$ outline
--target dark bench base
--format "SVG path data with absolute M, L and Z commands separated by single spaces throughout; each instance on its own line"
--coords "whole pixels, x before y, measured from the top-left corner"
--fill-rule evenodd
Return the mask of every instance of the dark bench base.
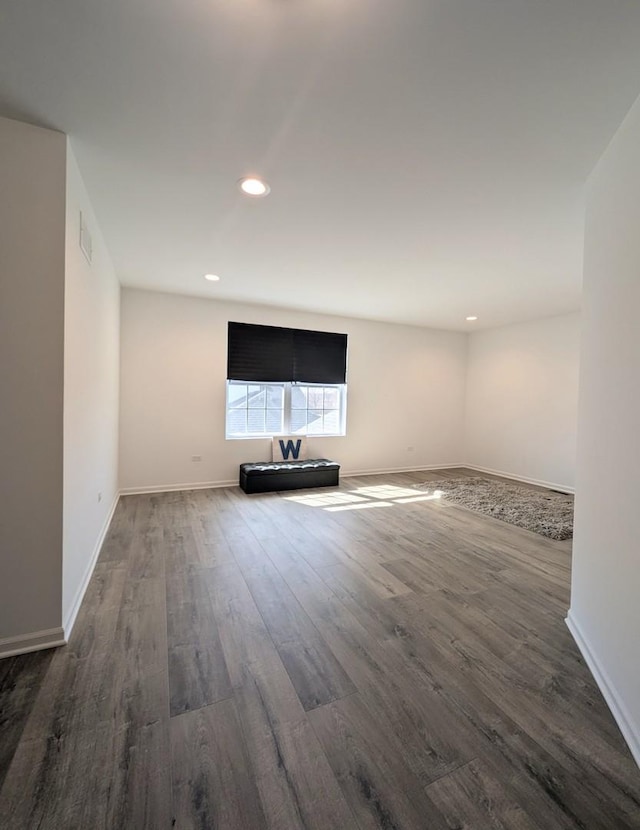
M 240 487 L 246 493 L 258 493 L 297 489 L 335 486 L 339 485 L 339 464 L 325 459 L 316 459 L 312 460 L 284 462 L 245 463 L 240 465 Z

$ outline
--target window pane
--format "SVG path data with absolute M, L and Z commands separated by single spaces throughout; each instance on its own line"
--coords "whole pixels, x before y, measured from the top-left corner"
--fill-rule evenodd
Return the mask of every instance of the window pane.
M 323 405 L 323 388 L 309 387 L 308 392 L 308 405 L 309 409 L 322 409 Z
M 265 410 L 249 409 L 248 412 L 248 431 L 251 433 L 265 433 Z
M 339 409 L 340 403 L 340 399 L 339 390 L 334 387 L 326 387 L 324 390 L 324 401 L 323 406 L 325 410 Z
M 291 402 L 292 409 L 306 409 L 307 405 L 307 387 L 293 385 L 291 391 Z
M 266 401 L 266 396 L 265 387 L 261 386 L 248 386 L 248 407 L 252 409 L 264 409 Z
M 283 416 L 282 409 L 266 409 L 266 433 L 279 433 L 283 431 Z
M 245 434 L 247 430 L 247 415 L 245 409 L 229 409 L 227 412 L 227 418 L 228 432 L 231 434 Z
M 266 387 L 267 395 L 267 402 L 266 404 L 267 408 L 276 409 L 282 409 L 284 400 L 284 388 L 281 386 L 275 386 L 269 385 Z
M 340 424 L 339 415 L 339 410 L 325 410 L 324 415 L 324 433 L 338 433 Z
M 230 407 L 246 407 L 247 386 L 243 385 L 229 384 L 228 389 L 228 399 Z
M 315 433 L 322 433 L 322 410 L 309 410 L 307 416 L 307 426 L 308 432 Z
M 291 432 L 293 433 L 306 432 L 307 416 L 307 411 L 298 409 L 299 410 L 292 410 L 291 414 L 290 423 Z
M 286 430 L 292 434 L 301 435 L 321 435 L 340 434 L 343 426 L 342 406 L 343 402 L 342 388 L 334 386 L 316 386 L 279 383 L 227 383 L 226 429 L 228 437 L 239 438 L 252 435 L 265 435 L 269 436 L 281 434 Z M 291 407 L 286 413 L 285 406 Z

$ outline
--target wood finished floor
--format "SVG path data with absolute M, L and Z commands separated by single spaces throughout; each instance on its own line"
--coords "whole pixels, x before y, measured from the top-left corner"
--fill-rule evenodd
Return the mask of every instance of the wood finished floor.
M 0 827 L 6 830 L 187 829 L 432 830 L 547 830 L 640 828 L 640 775 L 564 623 L 569 597 L 570 544 L 554 542 L 439 500 L 412 501 L 412 484 L 450 474 L 441 472 L 345 479 L 339 488 L 245 497 L 237 488 L 121 498 L 68 647 L 0 661 Z

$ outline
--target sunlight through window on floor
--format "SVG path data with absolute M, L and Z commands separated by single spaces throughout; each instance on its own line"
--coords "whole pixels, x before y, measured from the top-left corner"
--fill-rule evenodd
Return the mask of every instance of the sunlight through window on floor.
M 392 502 L 377 501 L 375 502 L 368 502 L 357 504 L 329 507 L 323 508 L 328 512 L 334 512 L 352 510 L 393 506 Z
M 317 493 L 302 495 L 284 497 L 289 501 L 293 501 L 306 506 L 319 507 L 324 507 L 330 505 L 355 503 L 356 502 L 365 502 L 368 500 L 362 496 L 342 492 L 334 492 L 330 493 Z
M 380 485 L 378 486 L 363 487 L 347 492 L 342 491 L 325 493 L 311 493 L 287 496 L 285 499 L 307 507 L 321 508 L 329 512 L 364 509 L 380 506 L 388 507 L 394 504 L 407 504 L 438 499 L 444 494 L 440 489 L 431 494 L 417 495 L 415 489 L 408 488 L 391 485 Z

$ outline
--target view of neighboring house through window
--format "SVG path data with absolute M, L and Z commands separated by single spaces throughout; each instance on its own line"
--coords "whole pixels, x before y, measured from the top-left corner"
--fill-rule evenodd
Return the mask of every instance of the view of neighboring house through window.
M 234 438 L 268 435 L 288 434 L 307 435 L 345 435 L 346 384 L 327 385 L 282 383 L 247 383 L 230 379 L 227 384 L 227 402 L 226 425 L 227 437 Z
M 227 392 L 227 436 L 244 436 L 254 434 L 282 434 L 284 430 L 284 384 L 246 384 L 236 381 L 229 381 Z
M 336 386 L 308 386 L 296 385 L 291 387 L 291 400 L 290 431 L 294 434 L 342 434 L 340 415 L 341 411 L 341 389 Z

